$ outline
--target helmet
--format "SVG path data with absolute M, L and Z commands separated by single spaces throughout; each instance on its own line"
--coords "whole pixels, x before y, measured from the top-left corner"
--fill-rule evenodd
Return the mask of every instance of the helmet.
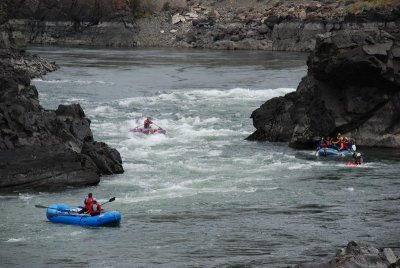
M 88 193 L 88 197 L 92 197 L 92 193 Z
M 96 198 L 95 200 L 94 198 L 93 203 L 96 204 L 97 202 Z
M 361 153 L 357 153 L 356 155 L 357 157 L 361 157 Z

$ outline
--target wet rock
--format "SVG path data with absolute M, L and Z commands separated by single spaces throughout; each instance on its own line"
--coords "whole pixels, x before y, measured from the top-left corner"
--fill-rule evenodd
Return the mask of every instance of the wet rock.
M 378 249 L 368 244 L 361 242 L 350 241 L 346 247 L 338 250 L 336 256 L 332 258 L 328 258 L 300 264 L 293 267 L 296 268 L 362 268 L 377 268 L 396 267 L 399 259 L 393 252 L 390 248 Z
M 9 38 L 12 34 L 11 29 L 2 24 L 0 28 L 0 43 L 3 47 L 0 51 L 0 185 L 0 191 L 43 190 L 59 189 L 68 186 L 75 186 L 94 185 L 98 183 L 101 175 L 123 173 L 122 161 L 118 151 L 109 147 L 104 143 L 94 141 L 90 126 L 90 122 L 79 104 L 65 105 L 60 105 L 56 111 L 46 110 L 40 106 L 36 88 L 30 84 L 30 78 L 57 69 L 57 66 L 36 56 L 32 56 L 22 50 L 18 43 Z

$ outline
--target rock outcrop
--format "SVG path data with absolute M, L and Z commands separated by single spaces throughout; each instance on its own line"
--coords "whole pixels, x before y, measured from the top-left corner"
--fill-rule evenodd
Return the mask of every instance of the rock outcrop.
M 24 51 L 25 43 L 20 33 L 13 31 L 8 21 L 4 20 L 0 25 L 0 191 L 16 190 L 53 189 L 71 186 L 94 185 L 98 183 L 101 175 L 108 174 L 123 173 L 122 161 L 118 151 L 109 147 L 104 143 L 94 141 L 90 126 L 90 120 L 85 115 L 79 104 L 69 105 L 60 105 L 56 111 L 47 110 L 40 106 L 36 88 L 30 84 L 30 78 L 58 69 L 56 65 Z M 0 14 L 7 14 L 0 4 Z
M 285 96 L 269 100 L 251 114 L 253 123 L 257 130 L 247 138 L 248 140 L 289 142 L 290 146 L 296 148 L 310 148 L 314 145 L 315 137 L 334 135 L 339 132 L 346 135 L 353 135 L 358 145 L 400 148 L 400 40 L 398 36 L 393 36 L 382 30 L 372 31 L 344 30 L 333 33 L 328 33 L 318 36 L 315 51 L 311 53 L 308 59 L 308 75 L 303 78 L 296 91 Z
M 1 71 L 0 79 L 0 190 L 12 190 L 42 188 L 48 189 L 69 186 L 94 185 L 99 183 L 99 175 L 123 173 L 122 161 L 118 152 L 105 144 L 94 141 L 90 126 L 90 120 L 86 118 L 84 113 L 79 104 L 69 105 L 60 105 L 56 111 L 46 110 L 40 106 L 36 88 L 30 84 L 30 74 L 24 71 L 17 70 L 11 65 L 5 64 L 1 59 L 0 64 Z
M 394 254 L 394 252 L 389 248 L 378 249 L 372 246 L 362 242 L 350 241 L 346 247 L 338 250 L 335 257 L 331 258 L 323 259 L 297 265 L 293 268 L 391 268 L 400 267 L 400 258 Z

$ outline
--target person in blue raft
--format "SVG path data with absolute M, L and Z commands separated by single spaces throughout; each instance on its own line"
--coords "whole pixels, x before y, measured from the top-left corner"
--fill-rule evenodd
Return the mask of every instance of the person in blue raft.
M 89 212 L 94 200 L 92 193 L 88 193 L 88 195 L 84 200 L 84 206 L 79 213 L 80 214 Z
M 325 137 L 322 138 L 318 141 L 316 146 L 317 156 L 338 156 L 342 157 L 347 156 L 351 156 L 356 150 L 356 148 L 354 140 L 352 136 L 348 137 L 344 137 L 339 132 L 336 137 L 332 138 L 328 136 L 324 138 Z
M 88 213 L 92 216 L 98 215 L 103 210 L 100 203 L 99 204 L 95 198 L 94 199 L 92 193 L 88 193 L 88 195 L 84 200 L 84 207 L 78 212 L 79 214 Z
M 94 199 L 92 204 L 89 210 L 89 214 L 92 216 L 94 216 L 99 215 L 102 210 L 103 210 L 100 203 L 99 203 Z

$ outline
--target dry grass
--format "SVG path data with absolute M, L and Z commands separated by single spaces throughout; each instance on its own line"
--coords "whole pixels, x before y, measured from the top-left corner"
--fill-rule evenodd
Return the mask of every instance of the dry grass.
M 353 12 L 357 12 L 383 6 L 400 6 L 400 1 L 398 0 L 355 0 L 353 4 L 351 5 L 350 10 Z
M 162 11 L 177 10 L 183 10 L 187 9 L 187 5 L 186 0 L 128 0 L 128 2 L 132 11 L 133 16 L 137 18 L 140 17 L 146 17 L 150 16 L 155 13 Z

